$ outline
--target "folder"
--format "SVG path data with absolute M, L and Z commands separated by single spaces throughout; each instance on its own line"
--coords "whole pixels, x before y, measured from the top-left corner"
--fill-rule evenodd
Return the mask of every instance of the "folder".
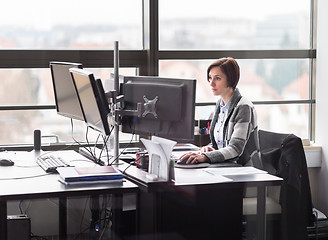
M 59 181 L 63 182 L 64 184 L 83 183 L 91 183 L 110 182 L 114 182 L 123 181 L 123 174 L 113 166 L 95 166 L 93 167 L 67 167 L 57 168 L 57 170 L 59 174 Z

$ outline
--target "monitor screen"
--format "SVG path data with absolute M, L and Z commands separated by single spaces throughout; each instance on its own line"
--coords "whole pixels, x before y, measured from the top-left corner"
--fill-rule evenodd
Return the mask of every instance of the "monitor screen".
M 130 110 L 137 109 L 137 104 L 142 102 L 143 106 L 142 117 L 123 116 L 122 121 L 122 131 L 147 136 L 158 136 L 182 142 L 189 142 L 193 140 L 194 136 L 195 99 L 196 84 L 196 80 L 192 79 L 164 78 L 160 77 L 142 76 L 132 77 L 128 76 L 124 76 L 124 82 L 121 87 L 121 92 L 124 96 L 124 105 L 125 109 Z
M 60 62 L 50 62 L 50 67 L 53 85 L 57 113 L 63 116 L 75 119 L 84 121 L 83 114 L 77 97 L 75 88 L 73 84 L 69 70 L 71 68 L 78 68 L 82 69 L 82 64 L 78 63 Z
M 102 84 L 100 79 L 95 79 L 93 73 L 80 69 L 72 68 L 68 71 L 70 71 L 73 81 L 78 97 L 85 120 L 88 126 L 100 132 L 104 135 L 110 135 L 110 130 L 109 128 L 107 116 L 109 112 L 109 109 L 105 95 Z

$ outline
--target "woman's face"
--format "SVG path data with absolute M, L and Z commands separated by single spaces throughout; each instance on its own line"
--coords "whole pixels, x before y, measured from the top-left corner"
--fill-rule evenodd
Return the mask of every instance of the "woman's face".
M 230 93 L 232 88 L 228 86 L 227 80 L 227 76 L 222 72 L 220 67 L 213 67 L 210 71 L 208 80 L 211 87 L 211 89 L 214 95 L 219 95 L 223 96 L 227 93 Z

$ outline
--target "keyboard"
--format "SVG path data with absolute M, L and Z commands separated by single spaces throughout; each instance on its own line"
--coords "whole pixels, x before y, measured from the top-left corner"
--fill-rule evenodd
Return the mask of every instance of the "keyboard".
M 70 165 L 62 158 L 61 157 L 47 154 L 48 155 L 43 155 L 38 157 L 36 160 L 37 163 L 45 172 L 50 173 L 57 173 L 57 167 L 70 167 Z

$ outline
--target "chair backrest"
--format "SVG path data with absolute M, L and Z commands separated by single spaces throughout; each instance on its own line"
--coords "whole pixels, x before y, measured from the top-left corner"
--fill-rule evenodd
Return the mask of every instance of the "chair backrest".
M 286 137 L 290 134 L 284 134 L 272 132 L 261 130 L 259 130 L 259 140 L 261 156 L 263 167 L 264 170 L 270 172 L 268 173 L 276 175 L 278 166 L 277 160 L 280 159 L 281 153 L 282 143 Z
M 260 150 L 264 169 L 269 172 L 283 178 L 283 182 L 280 193 L 280 202 L 282 209 L 282 221 L 285 229 L 283 239 L 306 239 L 307 235 L 307 231 L 306 227 L 312 224 L 313 219 L 312 208 L 312 201 L 308 175 L 308 171 L 306 161 L 304 150 L 301 139 L 293 134 L 283 134 L 260 130 L 259 131 Z
M 259 130 L 259 137 L 260 147 L 261 151 L 268 150 L 274 148 L 280 148 L 283 141 L 289 134 L 285 134 L 267 131 L 263 130 Z

